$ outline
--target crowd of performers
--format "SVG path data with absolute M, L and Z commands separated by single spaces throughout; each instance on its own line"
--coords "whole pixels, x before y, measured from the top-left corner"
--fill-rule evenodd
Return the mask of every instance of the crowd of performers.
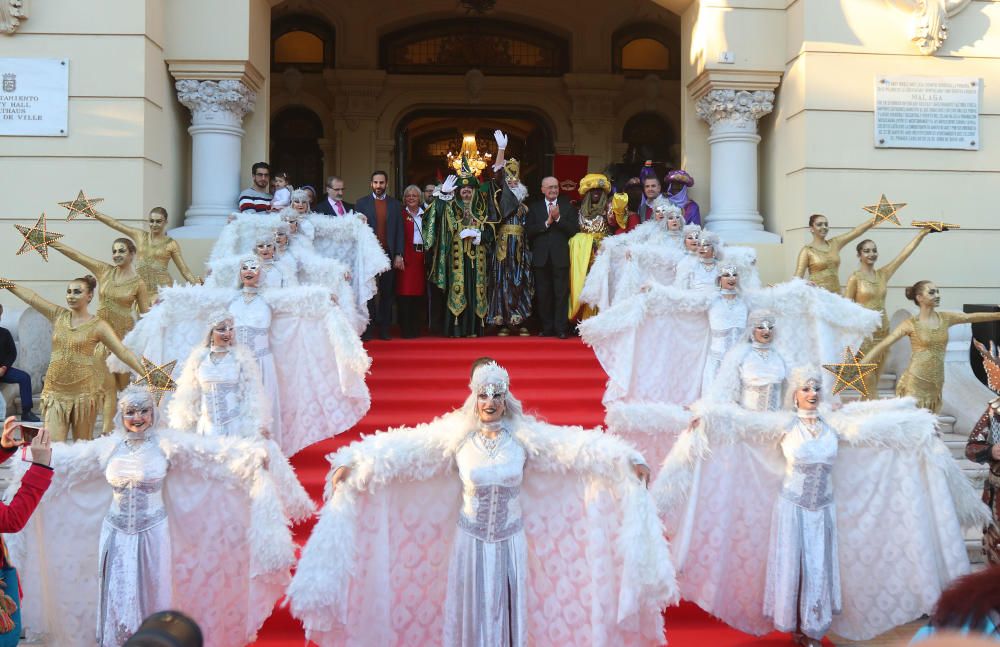
M 51 244 L 94 274 L 69 282 L 64 309 L 13 283 L 9 289 L 53 322 L 53 349 L 42 398 L 44 420 L 53 440 L 51 484 L 24 530 L 6 538 L 28 600 L 21 612 L 26 631 L 57 645 L 122 645 L 146 615 L 172 607 L 199 622 L 210 646 L 249 643 L 282 594 L 317 645 L 659 645 L 664 641 L 663 610 L 683 597 L 748 634 L 787 631 L 802 645 L 816 645 L 830 631 L 852 640 L 867 639 L 929 612 L 947 584 L 970 569 L 962 528 L 984 526 L 989 561 L 1000 553 L 993 515 L 1000 463 L 1000 404 L 992 402 L 970 438 L 968 458 L 991 465 L 982 501 L 936 434 L 948 326 L 1000 318 L 938 311 L 940 291 L 926 280 L 906 290 L 920 312 L 890 333 L 884 308 L 887 281 L 929 232 L 923 230 L 892 263 L 877 269 L 877 246 L 869 239 L 856 246 L 861 265 L 842 296 L 837 277 L 842 247 L 872 227 L 869 223 L 829 240 L 825 216 L 810 219 L 814 240 L 802 251 L 796 279 L 762 287 L 753 249 L 725 246 L 716 235 L 690 223 L 677 201 L 651 194 L 639 204 L 648 221 L 628 216 L 627 200 L 613 195 L 607 177 L 591 174 L 581 181 L 580 229 L 570 238 L 569 256 L 586 270 L 570 270 L 571 304 L 591 309 L 579 329 L 607 372 L 607 430 L 552 426 L 524 411 L 504 367 L 487 358 L 472 366 L 469 396 L 461 406 L 425 424 L 375 433 L 334 453 L 320 516 L 297 564 L 289 526 L 317 512 L 287 459 L 303 448 L 353 427 L 371 404 L 364 379 L 370 363 L 361 341 L 379 277 L 391 263 L 366 219 L 313 214 L 297 191 L 280 213 L 238 215 L 222 230 L 201 279 L 189 273 L 159 214 L 151 212 L 148 232 L 131 229 L 102 214 L 98 219 L 130 237 L 115 240 L 109 265 L 61 244 Z M 421 224 L 434 279 L 446 290 L 455 335 L 477 334 L 490 312 L 513 327 L 530 301 L 518 288 L 494 304 L 486 273 L 531 291 L 521 220 L 491 227 L 472 175 L 445 180 Z M 849 345 L 877 363 L 903 335 L 911 337 L 913 355 L 892 399 L 866 399 L 842 405 L 820 364 L 836 360 Z M 499 155 L 495 197 L 503 213 L 526 217 L 516 166 Z M 149 375 L 176 360 L 181 368 L 173 392 Z M 1000 363 L 994 350 L 981 349 L 994 385 L 1000 388 Z M 35 467 L 21 470 L 12 490 L 41 483 Z M 171 285 L 163 272 L 172 258 L 190 285 Z M 110 433 L 92 438 L 99 410 Z M 126 386 L 130 372 L 153 384 Z M 626 231 L 609 238 L 613 222 Z

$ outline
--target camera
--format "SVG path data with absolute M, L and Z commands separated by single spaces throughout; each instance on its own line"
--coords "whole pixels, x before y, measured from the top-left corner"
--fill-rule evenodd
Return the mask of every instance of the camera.
M 13 432 L 12 436 L 12 440 L 19 443 L 31 443 L 44 426 L 44 423 L 22 422 L 18 422 L 16 427 Z

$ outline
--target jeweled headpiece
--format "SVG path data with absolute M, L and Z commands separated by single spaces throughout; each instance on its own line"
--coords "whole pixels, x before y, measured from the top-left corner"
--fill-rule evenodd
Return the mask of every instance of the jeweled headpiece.
M 207 319 L 209 326 L 214 327 L 221 323 L 233 319 L 233 315 L 228 310 L 221 308 L 211 311 Z
M 683 227 L 683 231 L 685 238 L 693 238 L 697 239 L 700 235 L 701 230 L 701 226 L 697 224 L 687 224 Z
M 512 180 L 520 181 L 520 164 L 518 160 L 514 158 L 505 160 L 504 168 L 507 179 Z
M 468 187 L 475 189 L 479 188 L 480 184 L 473 170 L 468 158 L 468 154 L 463 151 L 461 158 L 460 169 L 456 184 L 456 188 L 460 189 Z
M 639 176 L 640 182 L 644 182 L 646 179 L 651 177 L 656 178 L 657 174 L 653 164 L 652 160 L 646 160 L 640 172 Z
M 694 181 L 691 175 L 684 170 L 680 169 L 676 169 L 669 172 L 664 179 L 666 184 L 677 182 L 685 186 L 691 187 L 694 185 Z
M 738 269 L 735 265 L 729 264 L 727 265 L 720 265 L 717 269 L 717 277 L 739 277 Z
M 491 362 L 478 367 L 474 372 L 470 384 L 470 388 L 473 394 L 477 396 L 484 393 L 492 397 L 498 394 L 506 394 L 509 389 L 509 376 L 506 370 L 495 362 Z
M 719 236 L 713 232 L 705 230 L 701 230 L 698 237 L 698 243 L 700 247 L 710 246 L 714 248 L 718 247 L 719 243 Z
M 156 406 L 155 398 L 149 389 L 141 385 L 132 383 L 120 392 L 118 400 L 118 409 L 123 410 L 129 407 L 149 407 L 154 410 Z
M 598 173 L 591 173 L 584 176 L 580 181 L 578 189 L 579 194 L 583 195 L 594 189 L 598 189 L 608 194 L 611 189 L 611 185 L 610 181 L 606 175 Z
M 275 238 L 274 231 L 272 230 L 270 231 L 262 232 L 258 233 L 255 239 L 255 245 L 275 245 Z
M 812 385 L 818 387 L 822 385 L 822 373 L 820 367 L 813 365 L 805 365 L 794 368 L 789 375 L 788 382 L 789 386 L 792 391 L 796 390 L 806 385 Z
M 747 321 L 747 331 L 746 335 L 749 342 L 754 342 L 754 330 L 760 328 L 766 328 L 769 330 L 774 330 L 776 323 L 776 317 L 770 310 L 754 310 L 749 315 Z
M 240 267 L 241 271 L 246 270 L 258 271 L 261 265 L 259 260 L 254 257 L 250 258 L 246 258 L 241 261 L 241 265 Z
M 654 212 L 664 213 L 666 219 L 674 219 L 683 217 L 682 210 L 673 204 L 664 196 L 659 196 L 653 201 L 652 206 Z
M 290 227 L 288 222 L 281 222 L 276 225 L 274 232 L 276 238 L 278 234 L 279 235 L 286 235 L 286 236 L 290 234 Z
M 1000 354 L 995 344 L 991 339 L 989 349 L 976 339 L 973 339 L 973 343 L 981 355 L 985 372 L 987 376 L 987 381 L 988 387 L 996 393 L 1000 395 Z

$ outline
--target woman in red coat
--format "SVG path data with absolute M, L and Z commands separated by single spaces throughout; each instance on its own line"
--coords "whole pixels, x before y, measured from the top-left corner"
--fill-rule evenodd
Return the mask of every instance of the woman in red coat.
M 421 328 L 421 305 L 425 298 L 426 278 L 424 263 L 423 236 L 423 210 L 421 206 L 423 194 L 420 188 L 414 185 L 408 185 L 403 193 L 404 246 L 402 269 L 397 269 L 396 291 L 398 299 L 398 311 L 402 338 L 418 338 Z

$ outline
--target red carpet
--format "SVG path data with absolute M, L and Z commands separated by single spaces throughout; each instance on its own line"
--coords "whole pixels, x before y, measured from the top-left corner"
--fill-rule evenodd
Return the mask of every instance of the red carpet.
M 552 338 L 488 337 L 477 339 L 453 339 L 433 338 L 368 342 L 366 346 L 373 360 L 368 382 L 372 396 L 372 406 L 368 414 L 351 430 L 331 440 L 316 444 L 300 452 L 293 460 L 300 479 L 315 500 L 319 503 L 328 466 L 324 456 L 364 434 L 389 427 L 424 422 L 461 404 L 468 394 L 469 368 L 473 360 L 482 356 L 493 357 L 510 372 L 513 393 L 524 403 L 525 409 L 555 424 L 599 425 L 603 422 L 604 412 L 601 402 L 606 376 L 590 349 L 577 339 L 561 340 Z M 728 628 L 693 605 L 686 603 L 667 612 L 668 638 L 672 647 L 713 645 L 719 647 L 789 645 L 789 638 L 780 634 L 758 639 Z M 280 606 L 265 624 L 255 645 L 259 647 L 304 647 L 303 628 Z M 295 527 L 296 540 L 301 544 L 307 539 L 312 522 Z

